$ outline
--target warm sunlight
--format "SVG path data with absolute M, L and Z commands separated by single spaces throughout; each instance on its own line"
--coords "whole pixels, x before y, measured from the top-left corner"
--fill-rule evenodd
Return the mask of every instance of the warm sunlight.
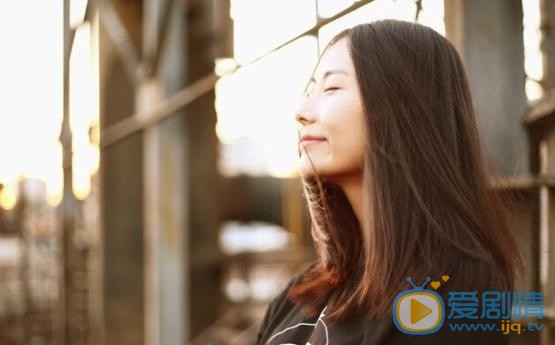
M 280 44 L 308 29 L 316 23 L 315 6 L 315 0 L 280 0 L 263 1 L 241 0 L 231 0 L 231 16 L 234 22 L 234 58 L 243 64 L 264 54 Z
M 542 57 L 540 48 L 542 36 L 540 29 L 540 0 L 522 0 L 523 10 L 523 36 L 524 40 L 525 66 L 525 70 L 527 77 L 525 86 L 527 96 L 529 101 L 534 101 L 542 97 L 543 93 L 543 89 L 540 82 L 544 75 Z
M 296 125 L 293 115 L 306 82 L 316 61 L 317 52 L 316 39 L 309 37 L 303 37 L 284 48 L 255 63 L 239 69 L 234 73 L 221 78 L 216 85 L 218 120 L 216 129 L 219 139 L 225 144 L 241 143 L 241 138 L 250 138 L 235 154 L 224 161 L 227 165 L 223 167 L 223 171 L 250 172 L 235 166 L 252 159 L 249 151 L 260 149 L 263 155 L 259 159 L 261 167 L 257 170 L 262 174 L 270 174 L 281 177 L 291 176 L 295 173 L 297 158 L 297 138 Z M 230 151 L 223 150 L 223 155 Z
M 314 0 L 290 1 L 264 1 L 232 0 L 231 14 L 234 21 L 234 37 L 235 63 L 230 59 L 218 60 L 216 67 L 217 74 L 222 76 L 216 87 L 216 106 L 218 117 L 216 132 L 221 143 L 220 169 L 224 175 L 248 174 L 253 175 L 269 175 L 277 177 L 297 176 L 297 127 L 293 117 L 304 87 L 317 60 L 318 46 L 321 50 L 333 35 L 345 28 L 361 23 L 384 18 L 414 20 L 416 7 L 413 1 L 376 0 L 319 29 L 319 45 L 315 38 L 306 36 L 267 56 L 263 56 L 280 44 L 292 38 L 315 24 L 317 16 Z M 445 26 L 443 20 L 443 0 L 424 0 L 418 21 L 445 35 Z M 320 17 L 329 17 L 350 6 L 354 1 L 347 0 L 343 1 L 319 0 L 318 13 Z M 262 56 L 261 61 L 249 62 Z M 242 66 L 233 72 L 237 63 Z M 287 25 L 283 25 L 283 18 L 287 18 Z
M 72 134 L 72 149 L 73 153 L 72 162 L 72 187 L 74 195 L 81 200 L 85 199 L 90 192 L 91 176 L 99 169 L 99 150 L 98 143 L 92 143 L 89 133 L 89 128 L 97 126 L 99 121 L 98 76 L 98 51 L 96 47 L 97 37 L 95 30 L 91 30 L 91 25 L 83 24 L 77 28 L 70 60 L 70 123 Z
M 416 8 L 414 1 L 376 0 L 321 28 L 318 33 L 318 44 L 314 37 L 304 37 L 270 54 L 274 48 L 314 25 L 318 17 L 329 17 L 353 4 L 352 0 L 319 0 L 317 9 L 313 0 L 288 1 L 267 1 L 231 0 L 231 14 L 234 21 L 234 59 L 221 60 L 217 65 L 221 77 L 216 86 L 218 120 L 216 130 L 222 145 L 220 168 L 224 174 L 244 173 L 287 177 L 296 175 L 297 143 L 294 113 L 300 95 L 317 59 L 318 47 L 322 49 L 332 36 L 344 28 L 360 23 L 383 18 L 414 20 Z M 0 208 L 11 209 L 17 201 L 19 180 L 23 178 L 39 179 L 45 183 L 46 199 L 53 207 L 60 202 L 63 192 L 62 148 L 59 139 L 62 117 L 62 1 L 48 2 L 33 0 L 23 0 L 0 4 L 0 43 L 5 54 L 0 69 L 0 92 L 3 96 L 0 115 L 0 153 L 3 158 L 0 174 Z M 79 199 L 86 198 L 90 190 L 91 177 L 99 168 L 98 126 L 99 118 L 98 93 L 98 47 L 97 18 L 91 24 L 83 23 L 87 0 L 72 0 L 70 24 L 76 31 L 70 59 L 70 115 L 73 138 L 73 193 Z M 541 37 L 538 0 L 523 0 L 526 90 L 529 101 L 538 100 L 544 94 L 540 83 L 544 73 L 540 48 Z M 418 22 L 433 28 L 441 34 L 445 34 L 443 0 L 423 0 Z M 26 24 L 17 18 L 26 17 Z M 282 24 L 287 17 L 287 25 Z
M 6 186 L 0 194 L 0 206 L 6 209 L 14 207 L 17 195 L 18 181 L 22 178 L 35 178 L 47 182 L 48 200 L 58 203 L 61 196 L 61 152 L 58 139 L 60 134 L 62 114 L 62 1 L 25 1 L 5 2 L 0 5 L 0 42 L 3 53 L 3 62 L 0 66 L 0 93 L 3 95 L 0 114 L 0 155 L 3 159 L 0 175 L 0 182 Z
M 45 185 L 45 200 L 53 207 L 61 202 L 63 191 L 63 150 L 59 140 L 62 121 L 63 20 L 62 1 L 58 0 L 54 3 L 35 0 L 26 0 L 0 4 L 0 43 L 4 51 L 3 62 L 0 66 L 0 91 L 3 96 L 0 114 L 0 154 L 3 159 L 0 175 L 0 184 L 5 185 L 0 192 L 0 208 L 9 209 L 16 205 L 20 179 L 41 180 Z M 90 176 L 98 170 L 99 159 L 98 138 L 90 140 L 89 128 L 98 126 L 98 55 L 96 30 L 91 30 L 90 25 L 81 23 L 85 14 L 86 0 L 72 1 L 71 24 L 76 30 L 70 65 L 70 106 L 73 147 L 73 192 L 80 199 L 86 198 L 90 187 Z M 22 17 L 26 18 L 25 22 L 20 21 Z

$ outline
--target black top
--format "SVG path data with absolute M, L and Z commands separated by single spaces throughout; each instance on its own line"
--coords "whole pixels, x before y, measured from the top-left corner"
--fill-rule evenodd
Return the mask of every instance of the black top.
M 271 302 L 266 312 L 257 336 L 257 345 L 350 345 L 358 344 L 371 345 L 417 344 L 422 345 L 443 345 L 447 344 L 462 345 L 470 344 L 475 345 L 504 345 L 509 343 L 509 337 L 498 331 L 452 331 L 445 324 L 436 333 L 425 335 L 411 335 L 403 333 L 396 328 L 391 317 L 385 320 L 377 321 L 365 317 L 356 318 L 346 321 L 331 323 L 326 320 L 326 309 L 330 308 L 330 303 L 324 307 L 318 316 L 309 318 L 301 310 L 301 306 L 294 303 L 287 298 L 288 291 L 300 278 L 301 274 L 297 274 L 290 280 L 285 288 Z

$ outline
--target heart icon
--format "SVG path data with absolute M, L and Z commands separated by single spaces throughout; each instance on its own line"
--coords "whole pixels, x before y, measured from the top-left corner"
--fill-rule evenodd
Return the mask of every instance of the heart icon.
M 444 275 L 443 277 L 442 275 L 442 279 L 445 283 L 446 282 L 449 280 L 449 276 L 448 275 Z
M 431 285 L 436 291 L 437 289 L 441 284 L 439 281 L 433 281 L 432 280 Z

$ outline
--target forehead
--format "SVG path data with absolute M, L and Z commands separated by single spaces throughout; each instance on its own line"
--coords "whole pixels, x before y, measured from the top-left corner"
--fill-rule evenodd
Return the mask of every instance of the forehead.
M 345 70 L 348 74 L 353 75 L 354 73 L 354 66 L 350 54 L 349 46 L 347 38 L 342 38 L 326 49 L 322 55 L 320 60 L 314 72 L 314 76 L 318 78 L 319 77 L 328 70 L 338 69 Z

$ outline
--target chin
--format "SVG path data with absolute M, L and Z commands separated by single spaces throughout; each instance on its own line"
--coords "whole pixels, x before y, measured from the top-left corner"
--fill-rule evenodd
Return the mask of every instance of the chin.
M 301 166 L 298 170 L 301 177 L 313 177 L 317 174 L 316 173 L 312 168 L 312 167 Z M 316 168 L 317 170 L 318 172 L 318 168 Z
M 299 169 L 299 174 L 303 177 L 315 177 L 316 175 L 320 177 L 321 178 L 323 178 L 329 175 L 328 171 L 325 169 L 315 164 L 316 171 L 311 167 L 313 166 L 301 166 Z
M 299 174 L 303 177 L 313 177 L 317 175 L 322 178 L 334 175 L 338 172 L 335 166 L 329 157 L 312 156 L 312 165 L 308 158 L 303 156 L 299 162 L 298 168 Z
M 301 168 L 301 169 L 298 170 L 301 177 L 305 177 L 303 178 L 310 177 L 314 177 L 316 174 L 311 170 Z

